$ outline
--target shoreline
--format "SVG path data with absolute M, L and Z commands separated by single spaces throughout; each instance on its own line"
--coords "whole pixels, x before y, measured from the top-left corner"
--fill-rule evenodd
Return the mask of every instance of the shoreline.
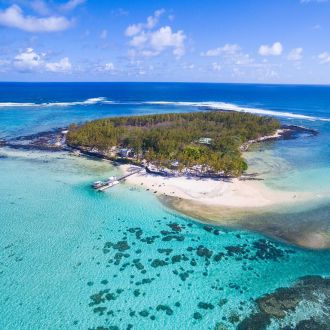
M 320 231 L 322 224 L 317 228 L 312 228 L 310 223 L 302 229 L 298 228 L 297 223 L 290 223 L 290 218 L 283 222 L 278 211 L 286 207 L 302 204 L 311 201 L 320 200 L 320 196 L 308 192 L 284 191 L 273 190 L 264 184 L 258 173 L 245 173 L 240 178 L 222 176 L 216 177 L 208 177 L 180 175 L 165 176 L 154 173 L 141 164 L 137 164 L 131 159 L 109 157 L 97 151 L 83 148 L 75 148 L 65 145 L 65 128 L 48 131 L 20 137 L 7 141 L 2 141 L 1 146 L 16 149 L 58 151 L 63 151 L 86 157 L 92 157 L 97 159 L 110 161 L 114 165 L 119 167 L 125 174 L 129 173 L 130 167 L 137 166 L 146 170 L 125 179 L 128 184 L 142 188 L 151 192 L 166 206 L 170 208 L 204 223 L 239 229 L 246 229 L 261 233 L 288 243 L 311 249 L 325 249 L 330 248 L 330 235 L 327 230 Z M 311 136 L 318 134 L 315 130 L 299 126 L 289 126 L 283 125 L 272 135 L 264 136 L 255 140 L 250 140 L 241 147 L 241 151 L 245 153 L 252 144 L 281 139 L 295 139 L 302 133 L 307 133 Z
M 143 171 L 126 179 L 127 183 L 143 187 L 148 189 L 158 196 L 173 197 L 185 200 L 201 203 L 208 206 L 216 206 L 240 209 L 257 209 L 279 205 L 305 202 L 311 199 L 313 195 L 307 192 L 300 192 L 278 191 L 270 189 L 261 182 L 253 177 L 249 179 L 247 174 L 241 178 L 211 178 L 180 176 L 171 176 L 167 177 Z M 125 175 L 129 173 L 136 167 L 131 165 L 118 165 Z
M 246 229 L 257 232 L 284 242 L 309 249 L 330 249 L 330 235 L 320 229 L 323 223 L 313 222 L 313 211 L 306 212 L 312 221 L 302 223 L 298 226 L 296 217 L 287 216 L 280 212 L 287 207 L 304 204 L 313 201 L 319 201 L 320 197 L 308 192 L 280 191 L 269 189 L 262 181 L 231 179 L 213 179 L 178 177 L 164 177 L 148 173 L 144 171 L 127 178 L 125 183 L 153 193 L 160 201 L 164 205 L 169 208 L 193 218 L 203 223 L 238 229 Z M 124 174 L 129 173 L 133 166 L 128 165 L 120 165 L 119 167 Z

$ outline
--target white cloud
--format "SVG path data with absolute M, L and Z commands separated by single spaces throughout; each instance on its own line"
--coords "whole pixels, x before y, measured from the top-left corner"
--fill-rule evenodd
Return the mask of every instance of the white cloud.
M 217 57 L 221 58 L 222 62 L 222 64 L 229 65 L 247 66 L 251 65 L 254 61 L 255 60 L 249 56 L 251 55 L 245 53 L 241 51 L 241 47 L 239 45 L 235 44 L 225 44 L 224 46 L 209 50 L 201 53 L 202 56 L 213 57 Z M 215 68 L 213 65 L 213 69 Z
M 159 55 L 159 51 L 149 50 L 143 50 L 140 52 L 140 56 L 141 55 L 145 57 L 151 57 Z
M 303 58 L 302 57 L 303 48 L 299 47 L 300 48 L 296 48 L 292 49 L 288 55 L 288 60 L 293 61 L 299 61 Z
M 101 39 L 106 39 L 108 36 L 108 31 L 105 29 L 101 31 L 100 36 Z
M 40 68 L 44 63 L 43 58 L 42 60 L 42 55 L 37 54 L 32 48 L 28 48 L 23 52 L 14 57 L 14 65 L 18 70 L 23 71 L 33 71 Z
M 167 26 L 159 28 L 159 30 L 154 32 L 150 34 L 150 43 L 151 47 L 160 52 L 169 47 L 173 47 L 173 54 L 178 57 L 182 56 L 185 52 L 184 41 L 186 38 L 185 34 L 181 30 L 177 32 L 172 32 L 171 26 Z
M 319 59 L 321 64 L 330 63 L 330 53 L 326 52 L 324 52 L 318 55 L 318 59 Z
M 213 64 L 212 62 L 212 67 L 214 71 L 221 71 L 221 65 L 218 63 L 214 62 Z
M 85 3 L 86 0 L 69 0 L 69 1 L 61 6 L 61 9 L 65 11 L 69 11 L 73 10 L 80 5 L 84 3 Z
M 245 54 L 240 52 L 241 53 L 234 54 L 232 57 L 233 62 L 237 65 L 239 65 L 243 66 L 252 64 L 254 61 L 254 59 L 250 57 L 250 55 L 249 54 Z
M 111 62 L 107 63 L 104 65 L 104 70 L 107 71 L 113 71 L 115 68 L 113 63 Z
M 159 22 L 159 18 L 165 13 L 165 10 L 163 9 L 159 9 L 154 12 L 154 15 L 150 16 L 147 18 L 147 22 L 145 26 L 147 29 L 151 29 L 155 27 L 158 23 Z
M 16 5 L 12 5 L 5 10 L 0 11 L 0 25 L 16 28 L 26 31 L 31 32 L 52 32 L 64 30 L 71 26 L 71 22 L 66 18 L 62 16 L 52 16 L 41 18 L 36 17 L 32 16 L 24 16 L 23 12 L 20 7 Z
M 138 55 L 146 57 L 156 56 L 167 49 L 172 49 L 172 53 L 178 58 L 185 54 L 185 46 L 184 44 L 186 36 L 182 30 L 174 32 L 170 26 L 165 26 L 161 27 L 157 30 L 153 30 L 159 21 L 160 16 L 166 11 L 162 9 L 156 11 L 153 15 L 148 17 L 146 23 L 135 24 L 128 26 L 125 31 L 125 35 L 131 38 L 128 44 L 133 47 L 129 52 L 130 56 L 138 56 Z
M 213 49 L 211 49 L 200 55 L 205 56 L 211 57 L 218 56 L 225 54 L 232 54 L 237 53 L 240 49 L 239 45 L 235 44 L 226 44 L 222 47 L 220 47 Z
M 135 24 L 131 25 L 126 28 L 125 35 L 129 37 L 133 36 L 139 33 L 142 29 L 142 25 L 140 24 Z
M 68 57 L 66 57 L 57 62 L 45 63 L 45 68 L 47 71 L 56 72 L 67 72 L 71 70 L 72 66 L 70 62 Z
M 158 9 L 160 10 L 156 10 L 153 15 L 148 17 L 146 23 L 141 23 L 129 25 L 126 29 L 125 34 L 126 36 L 131 37 L 136 35 L 142 31 L 144 29 L 153 29 L 158 23 L 161 16 L 162 15 L 166 12 L 165 11 L 164 9 Z
M 276 42 L 272 45 L 261 45 L 259 49 L 259 54 L 262 56 L 277 56 L 281 55 L 283 51 L 283 47 L 281 43 L 280 42 Z
M 22 72 L 37 71 L 65 72 L 71 71 L 72 66 L 70 62 L 68 57 L 63 58 L 57 62 L 46 62 L 46 54 L 43 53 L 39 54 L 35 52 L 33 48 L 28 48 L 16 56 L 15 55 L 13 62 L 13 66 L 18 70 Z
M 149 37 L 143 30 L 140 34 L 134 36 L 129 43 L 131 46 L 138 47 L 142 47 L 148 41 Z
M 95 70 L 98 72 L 103 73 L 108 73 L 115 74 L 117 70 L 116 70 L 115 66 L 112 62 L 108 62 L 104 64 L 101 64 L 101 63 L 95 66 Z

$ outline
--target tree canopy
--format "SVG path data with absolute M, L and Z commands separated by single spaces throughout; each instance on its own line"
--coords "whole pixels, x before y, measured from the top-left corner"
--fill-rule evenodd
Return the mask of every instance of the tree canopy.
M 245 113 L 212 111 L 205 112 L 183 113 L 120 117 L 101 119 L 88 122 L 80 126 L 71 125 L 67 136 L 67 144 L 75 147 L 94 148 L 106 154 L 112 147 L 131 148 L 134 152 L 135 161 L 140 162 L 144 159 L 158 166 L 163 166 L 169 168 L 176 162 L 179 169 L 188 168 L 198 165 L 205 171 L 237 176 L 247 169 L 247 165 L 242 156 L 240 146 L 250 140 L 272 134 L 280 127 L 280 123 L 274 118 Z

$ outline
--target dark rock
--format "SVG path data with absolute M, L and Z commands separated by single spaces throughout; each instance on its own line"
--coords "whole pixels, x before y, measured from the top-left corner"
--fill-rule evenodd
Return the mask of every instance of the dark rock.
M 162 248 L 164 249 L 157 249 L 157 250 L 159 253 L 163 253 L 167 255 L 167 256 L 174 250 L 169 248 L 168 249 Z
M 318 304 L 319 308 L 323 310 L 322 317 L 318 314 L 316 319 L 312 318 L 300 321 L 295 329 L 305 330 L 306 329 L 329 329 L 324 325 L 328 325 L 330 321 L 329 316 L 329 309 L 330 293 L 330 279 L 319 276 L 307 276 L 299 279 L 292 287 L 286 288 L 278 288 L 272 293 L 263 296 L 256 299 L 258 309 L 256 313 L 246 318 L 239 324 L 237 329 L 242 330 L 263 329 L 270 324 L 271 320 L 275 319 L 279 320 L 284 318 L 288 314 L 294 315 L 296 308 L 301 301 L 308 303 Z M 328 312 L 323 312 L 325 307 Z
M 164 312 L 168 315 L 172 315 L 173 314 L 173 310 L 167 305 L 158 305 L 156 308 L 157 311 L 166 311 Z
M 169 264 L 166 261 L 158 259 L 154 259 L 151 264 L 151 266 L 155 268 L 165 266 Z
M 210 309 L 212 309 L 210 310 L 214 309 L 214 305 L 210 303 L 200 302 L 198 304 L 198 308 L 203 309 L 207 309 L 205 310 Z
M 162 241 L 169 241 L 173 240 L 180 241 L 184 241 L 184 236 L 180 235 L 169 235 L 164 237 L 163 236 Z
M 167 225 L 174 231 L 177 232 L 181 232 L 182 230 L 181 226 L 179 224 L 175 223 L 171 223 Z
M 202 319 L 202 315 L 198 312 L 196 312 L 193 314 L 193 318 L 197 320 L 198 320 Z
M 210 258 L 212 256 L 213 252 L 214 251 L 212 251 L 207 248 L 203 246 L 199 246 L 197 249 L 196 254 L 201 257 Z
M 270 323 L 270 316 L 262 313 L 256 313 L 258 314 L 253 314 L 250 316 L 246 318 L 240 323 L 237 326 L 237 330 L 265 330 Z
M 310 318 L 312 319 L 300 321 L 296 326 L 295 330 L 329 330 L 330 328 L 330 324 L 322 324 L 314 320 L 314 318 Z
M 142 310 L 144 311 L 139 312 L 139 316 L 140 315 L 143 317 L 147 317 L 149 314 L 150 313 L 146 310 Z

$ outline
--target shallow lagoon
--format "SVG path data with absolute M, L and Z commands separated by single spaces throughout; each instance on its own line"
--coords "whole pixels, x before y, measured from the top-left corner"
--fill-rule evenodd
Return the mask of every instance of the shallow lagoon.
M 0 327 L 4 329 L 23 328 L 72 329 L 93 328 L 112 325 L 124 330 L 130 323 L 137 329 L 169 329 L 177 326 L 183 329 L 213 329 L 219 321 L 231 329 L 237 322 L 236 315 L 241 315 L 240 319 L 251 311 L 253 305 L 250 299 L 271 291 L 280 286 L 290 285 L 300 276 L 315 274 L 330 274 L 330 252 L 308 251 L 280 244 L 266 238 L 267 248 L 266 252 L 259 246 L 263 236 L 243 231 L 233 231 L 222 228 L 206 227 L 163 207 L 152 194 L 139 189 L 121 185 L 104 194 L 96 193 L 90 189 L 89 184 L 95 177 L 103 177 L 116 173 L 116 169 L 104 162 L 72 157 L 59 153 L 46 153 L 3 150 L 2 154 L 8 156 L 0 161 L 1 184 L 1 280 Z
M 237 324 L 255 308 L 254 299 L 281 286 L 291 286 L 301 275 L 330 275 L 330 252 L 305 250 L 274 241 L 261 235 L 247 231 L 206 226 L 166 208 L 149 192 L 124 185 L 117 186 L 103 195 L 90 190 L 90 182 L 118 173 L 117 169 L 105 162 L 73 157 L 63 153 L 51 153 L 10 150 L 1 148 L 0 153 L 0 289 L 0 329 L 93 329 L 99 327 L 126 329 L 132 324 L 134 329 L 214 329 L 220 322 L 223 328 L 235 329 Z M 248 106 L 326 117 L 330 106 L 329 92 L 327 88 L 225 85 L 157 84 L 114 84 L 73 86 L 27 85 L 2 85 L 1 102 L 39 102 L 72 101 L 101 96 L 128 101 L 168 100 L 223 101 Z M 311 191 L 325 196 L 329 193 L 330 123 L 318 120 L 312 121 L 284 118 L 285 122 L 309 126 L 320 131 L 320 136 L 260 145 L 250 156 L 252 168 L 261 171 L 266 168 L 265 183 L 275 189 L 298 189 Z M 37 132 L 67 125 L 73 121 L 77 122 L 105 116 L 180 111 L 197 111 L 196 107 L 137 104 L 128 104 L 57 107 L 0 108 L 0 137 L 8 137 Z M 329 226 L 329 207 L 322 202 L 322 209 L 317 205 L 306 205 L 305 210 L 314 210 L 326 231 Z M 289 322 L 298 322 L 307 312 L 303 304 Z M 315 314 L 322 312 L 319 305 L 308 309 Z M 304 220 L 296 217 L 297 229 Z M 278 325 L 272 324 L 270 328 L 277 329 Z

